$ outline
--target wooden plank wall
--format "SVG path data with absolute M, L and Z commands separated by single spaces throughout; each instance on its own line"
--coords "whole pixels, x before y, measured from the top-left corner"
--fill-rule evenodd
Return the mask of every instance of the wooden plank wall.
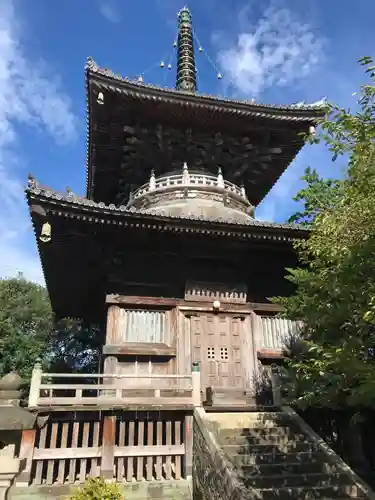
M 127 342 L 138 343 L 159 343 L 167 345 L 171 347 L 176 347 L 176 333 L 177 329 L 176 318 L 176 310 L 169 308 L 158 309 L 154 307 L 146 307 L 136 308 L 115 306 L 113 305 L 109 307 L 108 318 L 106 344 L 121 345 Z M 176 362 L 174 357 L 168 358 L 145 356 L 123 357 L 116 362 L 111 361 L 105 364 L 105 371 L 111 370 L 113 372 L 119 374 L 136 374 L 140 375 L 155 374 L 172 374 L 176 373 Z M 146 386 L 150 381 L 144 380 Z
M 108 417 L 116 419 L 111 450 L 107 450 L 103 438 L 103 417 L 95 413 L 55 418 L 39 431 L 36 438 L 31 475 L 31 484 L 40 485 L 68 484 L 83 483 L 87 477 L 95 477 L 102 475 L 120 482 L 145 481 L 157 481 L 163 479 L 184 479 L 189 471 L 186 456 L 189 457 L 191 445 L 187 437 L 185 422 L 190 422 L 190 415 L 178 411 L 176 412 L 122 412 L 118 417 Z M 113 465 L 104 464 L 103 458 L 106 454 L 106 461 L 112 457 Z M 105 474 L 109 471 L 110 477 Z
M 290 339 L 298 335 L 299 323 L 288 319 L 271 316 L 262 315 L 260 318 L 261 320 L 261 331 L 262 333 L 260 341 L 261 341 L 259 348 L 264 349 L 268 349 L 276 351 L 279 350 L 283 350 L 287 345 Z

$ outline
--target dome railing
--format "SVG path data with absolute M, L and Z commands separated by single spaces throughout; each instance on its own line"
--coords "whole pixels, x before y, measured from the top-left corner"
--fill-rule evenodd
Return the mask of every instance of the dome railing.
M 156 178 L 152 171 L 149 182 L 143 185 L 133 192 L 131 198 L 135 200 L 145 195 L 169 188 L 188 187 L 194 188 L 195 187 L 221 188 L 230 193 L 232 193 L 243 199 L 244 201 L 248 201 L 244 187 L 240 187 L 228 181 L 224 180 L 220 168 L 217 175 L 217 176 L 205 173 L 189 173 L 185 163 L 181 174 L 174 174 L 166 175 Z

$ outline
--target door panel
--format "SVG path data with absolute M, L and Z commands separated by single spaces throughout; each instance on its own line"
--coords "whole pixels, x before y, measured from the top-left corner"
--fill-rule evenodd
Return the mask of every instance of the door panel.
M 191 316 L 192 349 L 193 361 L 198 361 L 200 365 L 202 390 L 209 386 L 228 388 L 245 388 L 245 383 L 241 349 L 242 341 L 241 337 L 244 333 L 243 328 L 243 322 L 240 318 L 227 314 L 213 314 L 208 313 L 197 316 Z

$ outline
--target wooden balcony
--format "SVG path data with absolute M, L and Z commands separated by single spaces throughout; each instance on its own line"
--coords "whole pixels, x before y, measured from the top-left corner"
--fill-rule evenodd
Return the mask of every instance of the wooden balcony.
M 58 411 L 73 409 L 83 409 L 87 410 L 104 409 L 154 410 L 163 409 L 186 409 L 201 405 L 200 388 L 200 373 L 197 366 L 193 366 L 193 371 L 189 375 L 169 374 L 148 374 L 144 375 L 128 374 L 123 375 L 111 374 L 47 373 L 42 371 L 41 367 L 38 363 L 34 368 L 31 381 L 28 405 L 30 409 L 45 409 Z

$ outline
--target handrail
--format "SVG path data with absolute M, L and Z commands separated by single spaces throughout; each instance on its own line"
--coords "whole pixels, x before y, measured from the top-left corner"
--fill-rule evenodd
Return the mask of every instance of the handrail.
M 127 378 L 132 379 L 136 378 L 155 379 L 187 379 L 191 378 L 191 374 L 187 375 L 173 374 L 142 374 L 138 375 L 134 374 L 93 374 L 71 373 L 56 373 L 42 372 L 41 375 L 43 377 L 68 378 L 97 378 L 99 379 L 104 378 L 125 379 Z
M 246 488 L 244 484 L 240 479 L 232 464 L 223 451 L 216 437 L 214 430 L 210 428 L 212 424 L 208 421 L 204 408 L 195 408 L 194 413 L 194 429 L 193 472 L 193 491 L 199 490 L 198 496 L 210 500 L 218 498 L 245 500 L 251 497 L 251 488 Z
M 375 494 L 371 488 L 331 447 L 319 436 L 295 410 L 287 406 L 282 406 L 281 409 L 283 413 L 296 423 L 305 435 L 307 435 L 310 441 L 316 444 L 323 453 L 328 462 L 334 464 L 341 473 L 348 475 L 355 485 L 362 493 L 361 497 L 370 500 L 375 500 Z
M 65 405 L 81 405 L 88 404 L 92 405 L 109 404 L 139 404 L 143 406 L 150 404 L 170 404 L 174 402 L 198 407 L 201 403 L 200 386 L 200 374 L 198 365 L 194 363 L 191 374 L 113 374 L 50 373 L 42 371 L 41 365 L 37 362 L 32 373 L 28 405 L 30 407 L 36 407 L 44 405 L 54 406 Z M 66 382 L 56 383 L 42 382 L 46 377 L 56 379 L 74 379 L 91 378 L 101 383 L 75 383 L 67 384 Z M 138 393 L 153 391 L 153 395 L 142 396 Z M 56 391 L 65 391 L 62 396 L 55 395 Z M 65 393 L 73 391 L 74 395 L 70 396 Z M 89 392 L 89 395 L 84 395 L 83 391 Z M 41 395 L 41 391 L 49 396 Z M 96 395 L 92 396 L 93 391 Z

